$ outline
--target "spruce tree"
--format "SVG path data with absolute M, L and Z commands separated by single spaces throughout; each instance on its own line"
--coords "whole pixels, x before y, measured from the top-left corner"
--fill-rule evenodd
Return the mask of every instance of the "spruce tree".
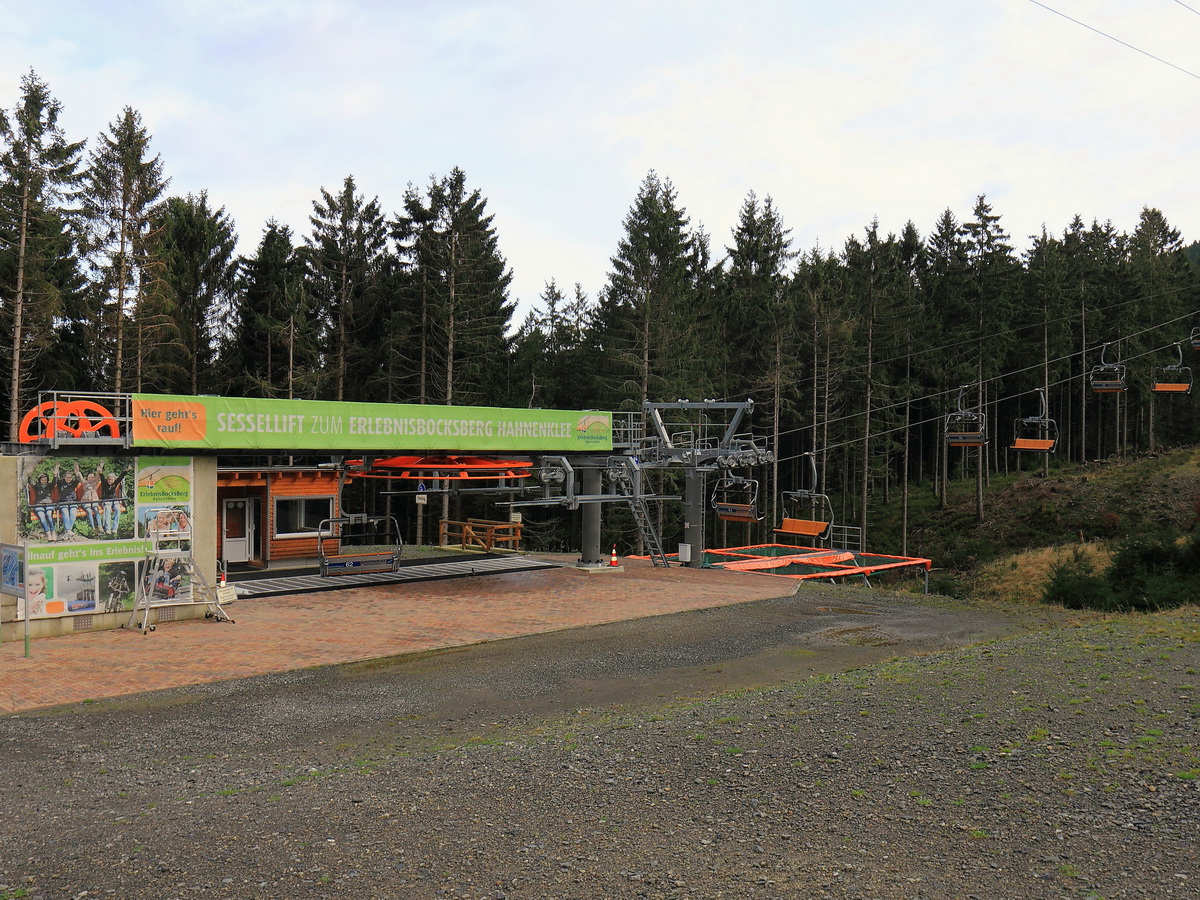
M 1000 224 L 1000 216 L 994 214 L 984 195 L 978 195 L 972 219 L 963 223 L 962 232 L 968 267 L 968 307 L 974 307 L 975 319 L 973 344 L 976 362 L 976 386 L 979 409 L 985 415 L 990 400 L 989 381 L 1002 371 L 1012 339 L 1012 326 L 1013 305 L 1019 289 L 1019 265 L 1008 242 L 1009 237 Z M 980 447 L 978 454 L 978 465 L 976 475 L 976 515 L 978 522 L 983 520 L 983 484 L 989 470 L 987 447 Z M 993 442 L 992 449 L 998 453 L 998 442 Z
M 969 356 L 964 349 L 970 345 L 976 320 L 966 302 L 969 277 L 967 253 L 958 222 L 948 208 L 938 219 L 927 241 L 927 260 L 922 287 L 929 304 L 930 317 L 929 344 L 940 349 L 932 363 L 931 379 L 943 398 L 942 414 L 954 408 L 958 385 L 968 383 L 974 374 Z M 939 505 L 944 508 L 947 502 L 947 483 L 949 475 L 949 453 L 939 428 L 936 438 L 938 457 L 941 462 L 938 479 Z
M 30 382 L 38 359 L 53 343 L 55 325 L 62 319 L 64 294 L 76 289 L 74 238 L 70 205 L 80 180 L 79 164 L 85 143 L 68 141 L 59 123 L 62 105 L 53 98 L 46 83 L 31 71 L 21 79 L 21 97 L 10 118 L 0 111 L 0 250 L 10 259 L 10 276 L 0 279 L 0 296 L 7 335 L 9 423 L 8 434 L 14 439 L 28 395 L 34 388 L 51 385 Z
M 451 404 L 491 404 L 502 402 L 510 394 L 509 373 L 510 342 L 507 334 L 514 307 L 507 294 L 512 275 L 499 249 L 496 231 L 480 190 L 467 190 L 465 173 L 456 166 L 447 177 L 432 179 L 424 196 L 410 186 L 405 196 L 404 211 L 396 220 L 393 231 L 407 278 L 407 291 L 415 318 L 419 401 Z
M 1153 451 L 1158 440 L 1177 441 L 1194 428 L 1196 421 L 1191 404 L 1172 402 L 1179 399 L 1155 394 L 1150 389 L 1155 369 L 1181 363 L 1179 343 L 1188 337 L 1191 316 L 1200 298 L 1191 266 L 1185 255 L 1180 232 L 1171 225 L 1161 211 L 1146 206 L 1140 213 L 1137 227 L 1128 240 L 1127 277 L 1129 296 L 1139 298 L 1132 306 L 1137 312 L 1139 327 L 1122 329 L 1123 333 L 1135 334 L 1126 345 L 1126 354 L 1139 362 L 1145 377 L 1132 379 L 1130 398 L 1138 401 L 1143 414 L 1134 424 L 1134 442 Z
M 878 360 L 894 360 L 904 353 L 904 343 L 897 325 L 904 314 L 908 272 L 899 243 L 894 235 L 881 236 L 876 219 L 865 230 L 862 241 L 853 236 L 847 240 L 843 254 L 849 304 L 857 326 L 855 338 L 859 362 L 850 381 L 850 395 L 847 399 L 847 408 L 861 407 L 861 431 L 859 451 L 858 510 L 862 539 L 867 539 L 868 511 L 872 483 L 879 480 L 887 488 L 887 462 L 896 445 L 889 437 L 896 423 L 895 382 L 885 364 L 878 364 Z
M 896 323 L 897 337 L 903 345 L 902 359 L 903 370 L 894 372 L 893 379 L 903 397 L 903 430 L 899 474 L 901 489 L 901 555 L 908 555 L 910 484 L 912 480 L 914 450 L 913 443 L 914 419 L 924 414 L 925 406 L 914 405 L 913 398 L 922 395 L 921 387 L 922 361 L 926 356 L 922 342 L 926 334 L 927 310 L 921 280 L 926 266 L 925 245 L 914 223 L 909 219 L 900 235 L 898 247 L 903 273 L 903 310 Z M 923 461 L 919 443 L 916 449 L 918 480 Z
M 135 391 L 143 389 L 141 364 L 152 349 L 170 341 L 172 325 L 168 310 L 154 305 L 148 298 L 162 274 L 152 252 L 151 222 L 170 180 L 164 177 L 161 156 L 150 156 L 150 138 L 139 113 L 127 106 L 120 117 L 101 134 L 91 157 L 86 189 L 83 194 L 86 232 L 85 247 L 95 275 L 93 286 L 96 293 L 93 345 L 99 369 L 106 373 L 105 381 L 115 393 L 128 389 L 131 373 Z M 130 328 L 134 331 L 131 365 L 128 346 Z
M 726 248 L 728 268 L 722 270 L 716 291 L 721 318 L 720 339 L 711 344 L 710 367 L 723 362 L 726 371 L 719 392 L 724 396 L 743 398 L 766 396 L 772 431 L 770 446 L 775 456 L 769 488 L 772 498 L 779 497 L 779 460 L 783 455 L 781 443 L 785 416 L 791 413 L 798 398 L 790 388 L 796 383 L 800 369 L 795 295 L 789 277 L 789 264 L 796 255 L 790 248 L 790 230 L 785 227 L 770 195 L 761 204 L 752 190 L 743 202 L 733 234 L 733 246 Z M 772 523 L 780 516 L 774 499 L 770 507 Z
M 236 395 L 294 398 L 316 398 L 320 362 L 316 316 L 304 287 L 303 263 L 294 247 L 290 230 L 273 219 L 268 221 L 254 256 L 241 260 L 239 282 L 232 319 L 232 330 L 221 358 L 226 383 Z
M 707 384 L 693 376 L 706 348 L 701 343 L 701 299 L 708 277 L 705 241 L 688 230 L 689 219 L 678 203 L 673 185 L 652 171 L 644 180 L 624 223 L 624 233 L 596 310 L 590 339 L 603 354 L 598 367 L 597 397 L 608 408 L 639 409 L 644 400 L 707 394 Z
M 553 280 L 546 285 L 539 299 L 541 306 L 530 311 L 514 338 L 512 405 L 542 408 L 569 408 L 581 406 L 586 395 L 583 376 L 586 370 L 581 357 L 585 326 L 591 307 L 579 284 L 575 286 L 574 298 L 568 299 Z
M 168 198 L 156 215 L 153 228 L 155 253 L 162 263 L 161 288 L 167 299 L 178 338 L 170 353 L 175 362 L 178 376 L 154 385 L 156 389 L 169 393 L 212 393 L 215 387 L 213 369 L 217 342 L 228 333 L 232 308 L 232 295 L 237 269 L 233 255 L 237 239 L 233 223 L 223 207 L 216 209 L 210 207 L 206 191 L 199 194 Z
M 1111 311 L 1118 309 L 1121 292 L 1118 276 L 1123 254 L 1122 240 L 1110 223 L 1093 222 L 1090 229 L 1077 214 L 1062 234 L 1061 243 L 1066 271 L 1067 299 L 1073 314 L 1070 320 L 1073 350 L 1078 359 L 1078 367 L 1074 372 L 1077 388 L 1072 433 L 1076 435 L 1075 454 L 1079 462 L 1085 462 L 1092 454 L 1103 455 L 1104 429 L 1101 417 L 1114 418 L 1112 411 L 1120 399 L 1093 396 L 1088 383 L 1090 369 L 1099 362 L 1100 354 L 1095 348 L 1118 336 L 1110 322 Z
M 314 201 L 310 222 L 313 233 L 304 241 L 308 288 L 318 304 L 325 334 L 323 348 L 331 365 L 330 384 L 325 391 L 332 400 L 366 399 L 370 382 L 378 377 L 381 364 L 375 351 L 382 335 L 378 325 L 378 280 L 386 251 L 387 237 L 384 219 L 377 198 L 368 201 L 358 191 L 352 176 L 347 176 L 340 191 L 335 195 L 322 188 L 320 200 Z M 352 387 L 347 377 L 352 368 L 355 374 Z
M 457 167 L 440 183 L 436 205 L 440 210 L 437 250 L 442 264 L 444 294 L 442 308 L 446 339 L 446 403 L 496 403 L 507 393 L 508 331 L 514 307 L 507 295 L 512 276 L 499 249 L 492 216 L 486 212 L 486 202 L 478 189 L 467 192 L 465 173 Z
M 713 349 L 724 356 L 727 372 L 720 391 L 729 396 L 751 393 L 778 380 L 775 368 L 781 345 L 789 340 L 795 317 L 787 306 L 788 293 L 784 290 L 790 261 L 795 255 L 790 249 L 789 230 L 785 228 L 769 196 L 760 204 L 754 192 L 750 192 L 741 206 L 737 227 L 732 231 L 733 246 L 726 248 L 727 267 L 721 270 L 717 295 L 721 318 L 719 340 Z
M 409 351 L 402 357 L 415 378 L 411 397 L 420 405 L 432 402 L 433 322 L 440 282 L 434 247 L 436 240 L 435 221 L 438 213 L 410 183 L 405 192 L 402 211 L 393 222 L 392 233 L 400 263 L 401 304 L 412 312 L 414 318 L 412 338 L 408 343 Z M 428 189 L 432 198 L 436 181 Z M 405 352 L 402 345 L 398 352 Z

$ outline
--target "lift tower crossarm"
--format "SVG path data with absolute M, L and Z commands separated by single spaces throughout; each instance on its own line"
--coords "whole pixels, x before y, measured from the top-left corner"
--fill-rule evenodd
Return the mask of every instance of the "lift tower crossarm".
M 672 458 L 685 459 L 695 465 L 703 465 L 734 453 L 744 441 L 738 439 L 739 430 L 746 416 L 753 410 L 754 404 L 753 400 L 741 401 L 697 401 L 680 400 L 672 402 L 643 402 L 643 408 L 663 452 Z M 661 413 L 666 410 L 694 410 L 706 412 L 728 411 L 732 413 L 722 436 L 714 447 L 679 447 L 671 435 Z

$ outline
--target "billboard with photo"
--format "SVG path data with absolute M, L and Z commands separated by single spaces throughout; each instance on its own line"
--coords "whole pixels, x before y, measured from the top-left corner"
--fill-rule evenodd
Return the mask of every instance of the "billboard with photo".
M 190 458 L 81 457 L 21 457 L 18 465 L 17 537 L 25 546 L 25 600 L 18 600 L 17 615 L 22 618 L 27 603 L 31 619 L 132 610 L 135 602 L 140 565 L 157 539 L 176 537 L 191 528 L 193 471 Z M 161 559 L 145 575 L 153 604 L 185 603 L 191 600 L 190 579 L 180 572 L 181 559 Z M 175 543 L 186 554 L 187 541 Z

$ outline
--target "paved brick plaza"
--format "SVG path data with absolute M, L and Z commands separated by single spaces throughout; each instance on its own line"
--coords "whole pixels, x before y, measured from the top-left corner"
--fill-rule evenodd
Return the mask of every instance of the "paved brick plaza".
M 240 601 L 228 607 L 236 625 L 203 619 L 164 623 L 150 634 L 123 630 L 77 634 L 32 641 L 30 658 L 26 659 L 22 640 L 0 645 L 0 714 L 173 687 L 374 658 L 789 595 L 797 589 L 793 581 L 766 576 L 710 570 L 654 568 L 645 560 L 624 560 L 624 571 L 582 575 L 570 569 L 553 569 Z

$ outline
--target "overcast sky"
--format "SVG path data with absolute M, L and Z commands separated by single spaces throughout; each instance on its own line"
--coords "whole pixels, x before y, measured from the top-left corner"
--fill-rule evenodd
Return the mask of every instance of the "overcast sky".
M 92 140 L 129 105 L 140 112 L 177 194 L 207 190 L 212 203 L 225 206 L 238 227 L 241 253 L 252 253 L 271 216 L 303 235 L 319 188 L 337 189 L 348 174 L 390 214 L 399 209 L 405 188 L 460 167 L 488 201 L 523 313 L 553 278 L 567 291 L 577 281 L 593 299 L 602 286 L 638 187 L 651 168 L 672 181 L 692 222 L 710 233 L 715 258 L 722 256 L 748 191 L 773 198 L 799 250 L 837 248 L 877 216 L 883 231 L 898 232 L 910 218 L 926 236 L 943 209 L 967 218 L 978 194 L 985 194 L 1019 249 L 1044 225 L 1059 234 L 1076 213 L 1132 231 L 1143 206 L 1158 207 L 1189 243 L 1200 238 L 1200 0 L 1045 0 L 1045 5 L 1137 48 L 1128 48 L 1027 0 L 499 0 L 39 0 L 0 0 L 0 107 L 14 107 L 22 75 L 33 68 L 62 103 L 68 138 Z

